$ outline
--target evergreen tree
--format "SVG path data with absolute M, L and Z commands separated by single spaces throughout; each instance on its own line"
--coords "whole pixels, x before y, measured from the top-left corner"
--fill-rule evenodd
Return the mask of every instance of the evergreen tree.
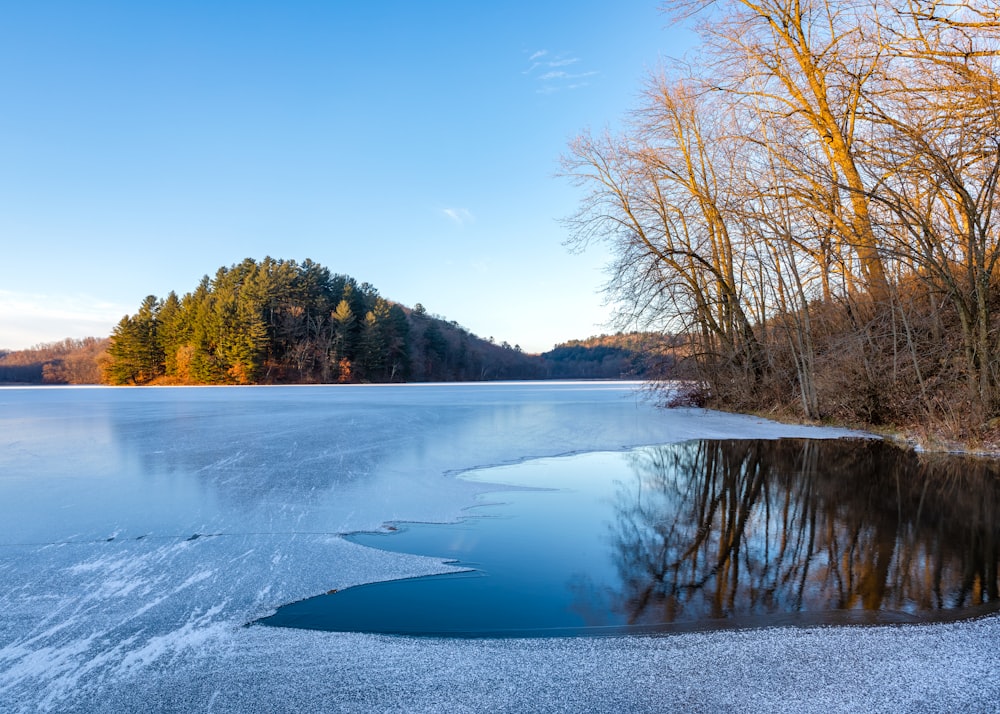
M 410 331 L 409 322 L 403 309 L 398 304 L 392 304 L 389 308 L 386 335 L 387 348 L 386 360 L 388 381 L 407 380 L 411 372 L 410 345 Z
M 219 369 L 225 373 L 224 381 L 246 384 L 257 381 L 266 354 L 267 338 L 267 329 L 261 315 L 260 297 L 254 294 L 252 286 L 257 266 L 252 260 L 248 259 L 229 271 L 219 270 L 213 290 L 212 316 L 210 322 L 215 339 L 214 355 Z
M 388 308 L 377 304 L 375 310 L 368 311 L 362 324 L 361 338 L 358 357 L 359 377 L 366 381 L 384 381 L 384 368 L 386 356 L 386 322 L 388 318 Z
M 156 329 L 156 339 L 160 350 L 164 356 L 164 371 L 167 376 L 175 377 L 179 375 L 178 362 L 178 352 L 190 339 L 190 330 L 187 323 L 184 309 L 175 292 L 171 291 L 158 307 Z
M 133 316 L 125 316 L 114 329 L 108 349 L 109 361 L 105 367 L 104 379 L 111 384 L 146 384 L 164 373 L 164 355 L 159 343 L 157 314 L 159 306 L 156 296 L 150 295 L 145 298 L 138 312 Z
M 214 299 L 212 283 L 206 274 L 202 279 L 195 291 L 187 296 L 183 302 L 191 336 L 182 360 L 178 354 L 178 370 L 182 370 L 180 362 L 184 361 L 184 368 L 192 381 L 196 383 L 210 384 L 224 381 L 224 371 L 220 370 L 215 355 L 215 346 L 217 338 L 212 308 Z
M 329 360 L 334 369 L 334 373 L 338 381 L 346 381 L 349 377 L 355 344 L 353 340 L 355 321 L 355 317 L 347 298 L 340 301 L 331 316 L 333 331 L 333 342 L 331 348 Z
M 445 379 L 449 377 L 445 372 L 445 362 L 448 351 L 448 344 L 436 320 L 430 320 L 424 331 L 424 347 L 425 379 Z

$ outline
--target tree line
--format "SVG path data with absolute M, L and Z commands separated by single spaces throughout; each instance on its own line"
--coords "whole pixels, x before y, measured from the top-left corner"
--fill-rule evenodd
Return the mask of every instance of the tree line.
M 0 350 L 0 383 L 50 384 L 95 384 L 101 382 L 100 360 L 108 345 L 107 338 L 86 337 L 81 339 L 67 339 L 53 343 L 41 344 L 27 350 L 7 351 Z
M 959 438 L 977 438 L 993 429 L 1000 412 L 1000 330 L 997 325 L 1000 236 L 994 217 L 1000 173 L 1000 11 L 994 3 L 923 0 L 677 0 L 663 6 L 671 19 L 698 22 L 702 43 L 695 55 L 650 75 L 641 102 L 619 133 L 584 133 L 572 142 L 564 159 L 565 173 L 589 191 L 569 224 L 578 245 L 601 239 L 614 247 L 615 263 L 610 287 L 622 301 L 622 320 L 684 336 L 689 345 L 685 366 L 715 404 L 740 409 L 793 411 L 812 419 L 832 418 L 872 424 L 934 424 Z
M 122 317 L 111 338 L 68 339 L 19 351 L 0 351 L 0 384 L 99 384 L 306 383 L 338 382 L 471 381 L 510 379 L 653 379 L 674 367 L 680 345 L 674 337 L 653 333 L 618 333 L 565 342 L 540 355 L 524 353 L 519 346 L 477 337 L 455 322 L 430 314 L 419 303 L 411 309 L 382 299 L 371 286 L 344 276 L 335 276 L 308 260 L 300 265 L 266 259 L 261 263 L 246 262 L 220 271 L 224 285 L 231 271 L 260 269 L 281 262 L 290 276 L 297 272 L 313 274 L 314 285 L 326 285 L 326 299 L 314 302 L 315 315 L 303 322 L 320 326 L 311 333 L 300 323 L 298 331 L 289 328 L 287 319 L 265 324 L 265 333 L 281 338 L 272 344 L 269 336 L 257 359 L 234 365 L 198 346 L 193 321 L 208 308 L 195 306 L 214 290 L 212 279 L 184 297 L 146 298 L 136 313 Z M 343 305 L 345 293 L 372 307 L 357 331 L 330 335 L 330 331 L 358 324 L 345 317 L 351 304 Z M 232 343 L 248 342 L 255 332 L 212 337 L 210 326 L 197 328 L 209 345 L 228 339 L 232 355 Z M 275 309 L 275 316 L 286 312 L 305 317 L 304 305 L 293 301 Z M 221 325 L 225 320 L 206 320 L 206 325 Z
M 381 297 L 373 286 L 331 271 L 312 261 L 278 260 L 268 257 L 259 262 L 249 258 L 236 265 L 219 268 L 212 278 L 205 276 L 194 290 L 179 298 L 173 291 L 162 299 L 148 295 L 135 314 L 124 316 L 114 329 L 103 368 L 104 381 L 110 384 L 178 383 L 183 384 L 325 383 L 509 379 L 538 377 L 536 363 L 518 349 L 495 345 L 478 338 L 457 324 L 429 315 L 420 304 L 410 309 Z
M 669 374 L 673 371 L 677 360 L 677 348 L 682 344 L 672 336 L 654 333 L 634 332 L 611 334 L 604 334 L 581 340 L 569 340 L 540 355 L 545 363 L 545 377 L 560 379 L 616 379 L 625 378 L 654 380 Z

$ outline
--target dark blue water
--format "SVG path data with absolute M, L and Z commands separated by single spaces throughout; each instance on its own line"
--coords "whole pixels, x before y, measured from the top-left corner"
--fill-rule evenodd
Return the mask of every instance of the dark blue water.
M 540 460 L 512 468 L 493 469 L 477 474 L 480 479 L 522 484 L 540 483 L 553 490 L 513 491 L 488 496 L 503 503 L 470 509 L 470 517 L 456 524 L 399 524 L 400 531 L 387 534 L 362 534 L 349 537 L 354 542 L 386 550 L 448 558 L 475 571 L 361 586 L 287 606 L 265 624 L 338 630 L 430 634 L 570 634 L 587 627 L 615 627 L 618 623 L 603 592 L 604 585 L 616 579 L 616 564 L 604 527 L 614 489 L 614 478 L 624 465 L 622 454 L 594 454 L 589 456 Z
M 493 493 L 494 504 L 475 507 L 466 519 L 456 524 L 400 524 L 398 533 L 355 535 L 350 540 L 381 549 L 452 559 L 471 572 L 360 586 L 284 606 L 262 624 L 326 630 L 449 636 L 543 636 L 659 632 L 795 624 L 899 623 L 955 619 L 993 612 L 1000 601 L 1000 478 L 995 462 L 954 457 L 922 457 L 878 441 L 708 441 L 543 460 L 476 473 L 474 479 L 550 489 Z

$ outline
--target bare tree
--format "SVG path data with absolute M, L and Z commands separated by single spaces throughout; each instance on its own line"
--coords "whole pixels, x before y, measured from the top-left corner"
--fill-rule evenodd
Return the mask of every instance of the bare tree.
M 998 406 L 998 336 L 994 315 L 997 301 L 995 279 L 1000 254 L 1000 230 L 994 221 L 1000 174 L 1000 83 L 997 72 L 1000 27 L 996 7 L 988 9 L 965 3 L 911 2 L 896 11 L 883 13 L 880 30 L 887 39 L 884 61 L 865 90 L 866 120 L 871 127 L 871 138 L 859 153 L 873 176 L 871 196 L 879 214 L 877 221 L 885 246 L 934 292 L 950 302 L 960 322 L 966 378 L 983 420 L 994 415 Z
M 724 125 L 707 117 L 724 116 L 725 105 L 704 109 L 707 100 L 692 83 L 655 78 L 648 87 L 643 107 L 633 117 L 633 132 L 621 137 L 583 135 L 573 142 L 564 163 L 567 174 L 591 189 L 579 212 L 568 222 L 578 245 L 595 238 L 611 240 L 618 255 L 612 287 L 628 300 L 632 316 L 666 315 L 671 323 L 698 338 L 700 354 L 716 367 L 714 388 L 723 390 L 721 365 L 725 365 L 725 379 L 742 385 L 759 383 L 767 364 L 753 326 L 762 316 L 751 313 L 747 276 L 747 250 L 735 223 L 733 182 L 724 170 L 733 160 L 725 155 L 734 147 L 720 130 Z
M 768 113 L 770 120 L 784 125 L 784 133 L 797 135 L 796 144 L 787 144 L 789 167 L 800 167 L 808 173 L 813 188 L 801 196 L 811 196 L 813 211 L 826 212 L 828 221 L 836 230 L 839 243 L 855 252 L 866 288 L 877 297 L 885 294 L 888 285 L 876 234 L 872 228 L 867 187 L 854 153 L 863 87 L 880 60 L 881 52 L 858 29 L 873 22 L 874 8 L 862 2 L 835 2 L 831 0 L 684 0 L 664 5 L 665 12 L 678 17 L 712 8 L 711 19 L 702 26 L 711 85 L 735 97 L 750 99 Z M 812 167 L 818 163 L 833 181 L 825 186 L 815 183 L 819 174 Z
M 787 406 L 794 400 L 806 417 L 825 417 L 854 399 L 839 415 L 877 422 L 894 416 L 905 421 L 955 397 L 953 371 L 960 370 L 979 424 L 986 424 L 1000 413 L 1000 332 L 994 312 L 999 308 L 1000 234 L 994 220 L 1000 174 L 1000 7 L 996 3 L 871 0 L 679 0 L 665 8 L 673 17 L 704 17 L 698 72 L 676 70 L 651 76 L 641 104 L 620 136 L 584 134 L 573 142 L 564 163 L 566 173 L 590 191 L 569 222 L 575 244 L 608 240 L 616 256 L 610 287 L 624 302 L 626 317 L 687 334 L 701 373 L 723 404 L 740 408 L 766 397 Z M 895 396 L 906 389 L 920 396 Z

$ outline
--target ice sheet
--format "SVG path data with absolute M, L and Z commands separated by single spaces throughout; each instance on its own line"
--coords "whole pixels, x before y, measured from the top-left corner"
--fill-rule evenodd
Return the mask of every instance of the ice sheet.
M 270 711 L 662 709 L 676 707 L 715 711 L 739 703 L 742 710 L 856 710 L 860 701 L 879 703 L 875 708 L 944 710 L 996 701 L 998 660 L 996 620 L 921 628 L 746 632 L 650 639 L 457 642 L 287 631 L 242 626 L 280 604 L 351 584 L 443 571 L 441 561 L 363 549 L 337 537 L 346 532 L 379 528 L 389 520 L 440 521 L 456 518 L 487 485 L 455 478 L 463 470 L 541 457 L 701 438 L 845 435 L 842 431 L 780 425 L 760 419 L 688 409 L 658 410 L 628 383 L 510 383 L 504 384 L 343 387 L 85 389 L 1 389 L 0 407 L 0 711 Z

